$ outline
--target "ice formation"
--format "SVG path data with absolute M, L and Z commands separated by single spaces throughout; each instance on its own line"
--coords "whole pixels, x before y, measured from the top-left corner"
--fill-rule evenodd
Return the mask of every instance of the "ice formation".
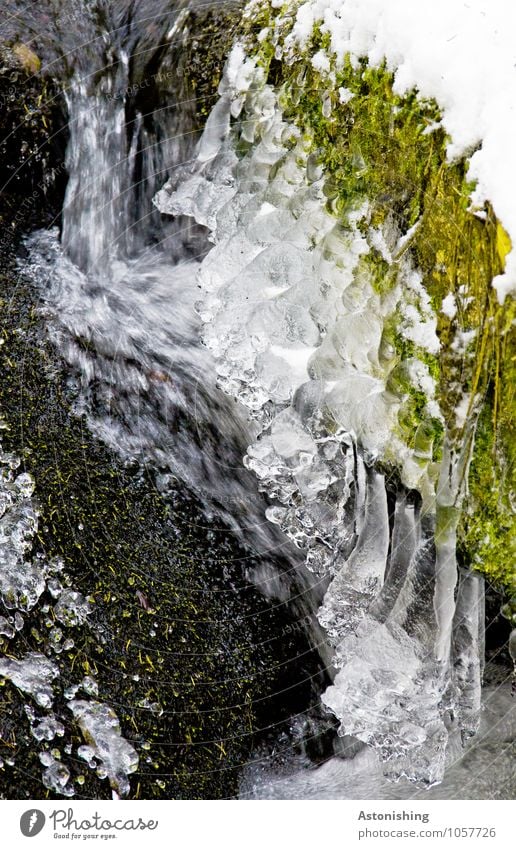
M 54 613 L 57 620 L 68 627 L 73 627 L 84 623 L 91 611 L 91 606 L 81 593 L 70 589 L 66 589 L 61 593 L 54 607 Z
M 20 660 L 9 658 L 0 658 L 0 675 L 8 679 L 17 687 L 25 693 L 32 696 L 40 707 L 50 708 L 53 702 L 54 697 L 53 682 L 59 675 L 58 667 L 43 654 L 32 651 Z
M 25 712 L 31 724 L 31 733 L 38 742 L 44 740 L 49 742 L 57 736 L 62 737 L 65 731 L 64 725 L 52 714 L 41 716 L 36 715 L 35 711 L 30 706 L 25 706 Z
M 10 609 L 19 608 L 24 611 L 29 611 L 34 607 L 45 589 L 46 565 L 37 560 L 33 562 L 26 556 L 32 544 L 32 540 L 37 528 L 37 514 L 31 497 L 34 489 L 34 482 L 28 473 L 17 473 L 20 463 L 19 458 L 2 452 L 0 447 L 0 593 L 5 606 Z
M 82 594 L 63 584 L 69 584 L 62 560 L 57 558 L 48 561 L 41 555 L 35 555 L 31 550 L 38 527 L 38 512 L 33 500 L 34 480 L 26 473 L 17 471 L 20 466 L 19 458 L 3 452 L 0 445 L 0 595 L 7 615 L 0 616 L 0 634 L 14 644 L 17 635 L 24 627 L 23 614 L 35 609 L 47 588 L 54 600 L 53 617 L 46 623 L 60 622 L 67 630 L 85 624 L 91 611 L 90 603 Z M 52 627 L 48 634 L 49 652 L 53 652 L 54 658 L 37 651 L 26 652 L 22 657 L 0 656 L 0 677 L 8 680 L 47 713 L 39 716 L 29 704 L 24 706 L 32 735 L 38 743 L 47 743 L 64 734 L 65 726 L 52 710 L 59 687 L 60 668 L 56 661 L 62 651 L 73 647 L 73 640 L 65 635 L 61 627 Z M 119 795 L 127 794 L 129 787 L 127 775 L 136 768 L 138 757 L 135 751 L 120 735 L 120 727 L 115 714 L 108 706 L 97 701 L 69 702 L 82 730 L 95 741 L 94 753 L 105 772 Z M 71 797 L 75 793 L 70 771 L 56 750 L 49 751 L 45 749 L 39 755 L 43 768 L 42 781 L 45 787 L 62 796 Z M 73 697 L 80 688 L 89 696 L 98 696 L 98 685 L 89 675 L 73 688 Z
M 86 743 L 78 748 L 78 753 L 91 767 L 96 769 L 97 775 L 101 778 L 108 778 L 113 791 L 119 796 L 126 795 L 129 790 L 129 780 L 128 776 L 136 770 L 138 765 L 138 757 L 136 752 L 129 742 L 122 737 L 118 719 L 113 710 L 106 705 L 96 701 L 72 700 L 68 705 L 78 723 Z
M 48 789 L 58 794 L 66 797 L 70 797 L 74 795 L 74 790 L 73 785 L 70 781 L 70 771 L 65 764 L 60 761 L 60 754 L 56 749 L 51 752 L 47 751 L 42 751 L 39 757 L 41 763 L 44 767 L 42 777 L 43 784 Z
M 471 452 L 471 399 L 463 399 L 467 415 L 456 421 L 462 439 L 445 434 L 441 460 L 435 463 L 426 423 L 445 423 L 425 356 L 439 353 L 436 316 L 420 275 L 405 248 L 411 237 L 390 220 L 381 227 L 364 229 L 365 210 L 355 205 L 339 216 L 331 211 L 332 193 L 309 136 L 284 117 L 280 92 L 265 81 L 263 68 L 237 43 L 228 59 L 218 102 L 208 120 L 195 163 L 186 170 L 178 186 L 165 186 L 154 200 L 163 213 L 188 215 L 209 229 L 214 246 L 197 273 L 202 293 L 198 307 L 204 326 L 203 339 L 216 358 L 219 384 L 248 408 L 262 433 L 249 447 L 244 461 L 274 502 L 266 514 L 306 553 L 307 566 L 330 583 L 318 615 L 334 646 L 338 674 L 322 698 L 341 721 L 341 731 L 376 747 L 389 778 L 405 776 L 429 786 L 442 779 L 450 734 L 460 730 L 463 740 L 475 732 L 479 722 L 483 627 L 483 583 L 480 576 L 457 572 L 456 531 Z M 352 35 L 340 50 L 362 55 L 373 49 L 361 20 L 377 3 L 312 2 L 300 5 L 289 48 L 301 47 L 315 20 L 322 20 L 334 39 L 336 23 Z M 412 389 L 425 399 L 414 447 L 408 447 L 399 424 L 406 395 Z M 395 272 L 395 284 L 380 294 L 363 259 L 374 249 Z M 403 360 L 403 380 L 387 328 L 392 326 L 414 343 L 416 354 Z M 397 53 L 398 88 L 414 83 Z M 319 54 L 311 57 L 321 71 L 331 73 L 329 61 Z M 379 62 L 384 54 L 382 45 L 369 60 Z M 458 139 L 455 152 L 463 150 L 469 139 Z M 476 175 L 480 174 L 482 158 L 476 158 Z

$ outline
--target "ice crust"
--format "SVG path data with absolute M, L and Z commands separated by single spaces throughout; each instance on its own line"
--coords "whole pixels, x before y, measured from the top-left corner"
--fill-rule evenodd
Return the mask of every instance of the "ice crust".
M 411 234 L 400 233 L 393 222 L 364 234 L 357 224 L 366 210 L 356 207 L 343 222 L 327 211 L 323 175 L 305 137 L 284 119 L 276 91 L 264 81 L 262 72 L 238 45 L 231 55 L 220 89 L 220 97 L 200 143 L 198 159 L 174 186 L 165 186 L 154 201 L 163 213 L 189 215 L 209 229 L 214 246 L 198 269 L 202 296 L 197 308 L 204 324 L 203 339 L 215 356 L 220 386 L 248 408 L 261 432 L 243 460 L 273 501 L 266 514 L 306 553 L 306 566 L 330 584 L 318 615 L 335 649 L 337 676 L 322 698 L 341 721 L 341 734 L 352 734 L 375 748 L 385 763 L 385 775 L 395 780 L 404 775 L 427 786 L 442 780 L 450 734 L 475 732 L 480 708 L 480 680 L 482 580 L 465 574 L 454 601 L 456 569 L 453 521 L 435 538 L 435 516 L 461 495 L 456 485 L 468 460 L 446 449 L 440 471 L 431 461 L 431 450 L 411 450 L 403 441 L 397 419 L 404 397 L 389 381 L 396 360 L 383 331 L 394 319 L 399 331 L 429 353 L 439 352 L 435 317 L 418 271 L 398 249 Z M 389 263 L 397 256 L 397 283 L 384 295 L 377 294 L 362 259 L 375 247 Z M 408 381 L 426 396 L 428 418 L 441 418 L 432 377 L 423 361 L 415 357 L 404 363 Z M 402 484 L 393 485 L 380 470 L 383 463 L 398 468 Z M 389 520 L 389 501 L 395 501 L 394 518 Z
M 40 761 L 43 766 L 42 782 L 46 788 L 60 795 L 67 797 L 72 797 L 75 793 L 73 785 L 70 781 L 70 771 L 66 765 L 61 761 L 59 752 L 52 753 L 45 749 L 40 755 Z M 59 757 L 55 756 L 59 754 Z
M 54 679 L 58 677 L 59 671 L 57 666 L 43 654 L 35 652 L 30 652 L 23 659 L 17 660 L 10 658 L 0 658 L 0 675 L 12 681 L 13 684 L 25 693 L 33 697 L 40 707 L 48 708 L 52 706 L 54 696 L 53 685 Z
M 26 555 L 31 546 L 33 537 L 37 529 L 37 514 L 31 498 L 34 488 L 34 482 L 29 474 L 16 472 L 21 464 L 19 458 L 2 452 L 0 447 L 0 592 L 4 605 L 9 609 L 18 608 L 25 612 L 31 610 L 38 601 L 45 588 L 46 565 L 38 561 L 32 562 Z

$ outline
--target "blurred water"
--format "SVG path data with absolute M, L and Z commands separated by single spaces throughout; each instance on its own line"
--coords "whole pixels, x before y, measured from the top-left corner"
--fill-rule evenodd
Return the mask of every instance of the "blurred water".
M 70 369 L 69 388 L 77 414 L 85 416 L 92 431 L 128 461 L 151 465 L 163 493 L 179 481 L 195 492 L 209 515 L 216 514 L 251 553 L 262 558 L 249 575 L 267 594 L 284 599 L 294 593 L 299 614 L 311 616 L 324 588 L 304 570 L 302 555 L 266 518 L 267 499 L 258 493 L 252 473 L 243 468 L 243 455 L 258 431 L 245 409 L 219 388 L 213 355 L 200 341 L 200 321 L 195 306 L 199 292 L 196 278 L 200 261 L 209 249 L 207 231 L 183 216 L 163 216 L 152 202 L 154 191 L 168 176 L 173 183 L 180 167 L 192 157 L 197 140 L 191 100 L 186 102 L 180 68 L 174 78 L 174 64 L 180 53 L 179 22 L 184 3 L 144 4 L 137 11 L 125 3 L 101 4 L 103 15 L 86 8 L 83 42 L 76 30 L 65 57 L 61 35 L 47 31 L 46 49 L 62 73 L 70 133 L 66 161 L 69 177 L 62 211 L 62 229 L 38 232 L 28 239 L 29 259 L 22 264 L 40 291 L 50 335 Z M 177 91 L 166 103 L 145 99 L 146 113 L 139 96 L 143 83 L 157 85 L 160 69 L 166 68 L 169 89 L 174 82 Z M 314 638 L 320 643 L 318 626 L 314 624 Z

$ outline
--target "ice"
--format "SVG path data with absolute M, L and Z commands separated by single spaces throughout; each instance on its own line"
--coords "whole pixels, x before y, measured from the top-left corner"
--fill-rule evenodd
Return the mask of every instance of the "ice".
M 98 684 L 92 676 L 86 675 L 82 680 L 80 686 L 84 693 L 88 695 L 94 696 L 98 696 L 99 691 Z
M 74 796 L 75 792 L 73 786 L 70 782 L 70 770 L 61 762 L 60 758 L 47 751 L 40 754 L 40 760 L 44 768 L 42 776 L 43 783 L 46 788 L 62 796 L 69 797 Z
M 358 539 L 351 555 L 338 572 L 329 587 L 319 614 L 319 619 L 333 640 L 337 641 L 346 633 L 356 629 L 383 586 L 386 568 L 389 543 L 389 526 L 386 493 L 383 476 L 369 470 L 367 476 L 365 503 L 365 515 L 359 531 Z
M 372 612 L 376 620 L 383 622 L 387 619 L 393 608 L 407 578 L 408 572 L 412 559 L 420 544 L 420 527 L 419 516 L 416 516 L 416 505 L 409 502 L 406 494 L 401 492 L 397 494 L 392 535 L 391 536 L 391 549 L 386 571 L 384 584 L 377 598 L 372 605 Z
M 96 701 L 74 700 L 67 703 L 74 716 L 88 745 L 79 748 L 78 754 L 92 766 L 96 764 L 97 775 L 102 778 L 107 777 L 113 790 L 120 796 L 125 796 L 129 791 L 129 780 L 128 776 L 138 768 L 138 756 L 134 748 L 122 737 L 119 722 L 115 712 L 107 705 Z
M 43 708 L 49 708 L 52 704 L 54 697 L 53 681 L 58 677 L 59 673 L 57 666 L 44 655 L 37 652 L 32 652 L 27 654 L 20 660 L 9 658 L 0 658 L 0 675 L 9 680 L 21 691 L 33 697 L 38 705 Z
M 15 629 L 11 623 L 3 616 L 0 616 L 0 633 L 10 639 L 16 634 Z
M 38 525 L 38 515 L 32 500 L 35 485 L 32 477 L 24 472 L 17 473 L 21 462 L 16 456 L 4 453 L 0 447 L 0 591 L 3 602 L 11 615 L 0 617 L 0 634 L 13 642 L 24 627 L 24 618 L 20 612 L 29 612 L 37 605 L 46 589 L 54 600 L 51 618 L 47 616 L 49 649 L 54 652 L 54 660 L 39 652 L 30 652 L 19 658 L 11 656 L 0 657 L 0 676 L 9 681 L 47 713 L 40 716 L 28 705 L 24 706 L 31 733 L 37 742 L 48 742 L 65 734 L 65 725 L 51 710 L 59 691 L 59 654 L 73 647 L 74 643 L 55 622 L 69 628 L 84 625 L 91 611 L 91 605 L 83 595 L 70 587 L 62 558 L 47 559 L 30 551 Z M 128 787 L 127 777 L 137 760 L 134 750 L 123 740 L 115 714 L 102 703 L 75 701 L 76 712 L 85 734 L 91 733 L 96 739 L 94 754 L 100 764 L 104 763 L 112 784 L 123 795 Z M 75 794 L 68 767 L 62 763 L 56 749 L 39 753 L 43 769 L 42 780 L 45 787 L 61 796 L 70 797 Z M 91 676 L 85 676 L 80 683 L 69 688 L 63 695 L 72 700 L 80 688 L 89 696 L 98 696 L 98 685 Z M 51 604 L 42 606 L 42 612 L 49 614 Z
M 283 771 L 280 775 L 261 761 L 250 763 L 245 769 L 239 798 L 268 799 L 303 799 L 410 800 L 422 803 L 438 799 L 445 800 L 449 806 L 457 799 L 513 799 L 515 783 L 513 746 L 516 732 L 516 717 L 509 686 L 485 688 L 481 725 L 478 735 L 469 740 L 465 749 L 451 747 L 447 755 L 447 770 L 443 783 L 424 791 L 403 779 L 397 782 L 386 782 L 377 754 L 364 746 L 351 756 L 338 756 L 327 759 L 321 766 L 307 768 L 303 761 L 292 764 L 287 774 Z
M 462 735 L 466 738 L 476 733 L 480 722 L 481 696 L 481 684 L 484 668 L 484 582 L 482 576 L 469 573 L 460 573 L 453 634 L 453 658 L 455 682 L 460 692 L 460 697 L 457 701 Z
M 62 641 L 63 633 L 62 629 L 58 628 L 52 628 L 49 632 L 49 642 L 53 651 L 57 654 L 61 653 L 62 649 Z
M 26 556 L 38 527 L 38 516 L 31 499 L 34 488 L 34 481 L 27 473 L 15 474 L 20 460 L 9 455 L 3 454 L 0 446 L 0 592 L 5 606 L 12 609 L 17 607 L 24 611 L 29 611 L 36 605 L 46 586 L 47 565 L 41 559 L 30 562 Z
M 52 740 L 57 736 L 62 737 L 64 734 L 64 726 L 52 713 L 47 716 L 39 717 L 33 717 L 31 721 L 31 733 L 37 741 L 42 741 L 44 740 L 48 742 Z
M 85 622 L 91 611 L 91 605 L 80 592 L 69 589 L 62 591 L 59 596 L 54 607 L 54 614 L 57 620 L 67 627 L 74 627 Z

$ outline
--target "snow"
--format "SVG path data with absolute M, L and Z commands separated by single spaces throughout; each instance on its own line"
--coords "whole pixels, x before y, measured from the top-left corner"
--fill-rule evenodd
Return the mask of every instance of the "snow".
M 462 429 L 466 422 L 470 406 L 471 399 L 469 394 L 465 393 L 460 400 L 456 406 L 455 410 L 456 422 L 456 428 Z
M 450 137 L 448 159 L 469 155 L 469 176 L 476 184 L 472 194 L 473 205 L 481 208 L 488 200 L 516 246 L 516 205 L 513 200 L 516 181 L 516 45 L 516 4 L 511 0 L 437 0 L 430 4 L 415 3 L 411 0 L 308 0 L 297 9 L 295 24 L 288 41 L 293 52 L 304 45 L 310 37 L 315 22 L 321 22 L 321 31 L 330 35 L 332 56 L 339 65 L 347 52 L 358 57 L 366 56 L 372 65 L 379 66 L 385 58 L 389 69 L 395 73 L 395 91 L 402 94 L 416 87 L 422 98 L 435 98 L 442 111 L 442 124 Z M 510 293 L 516 294 L 516 248 L 507 256 L 505 273 L 492 281 L 501 304 Z M 317 65 L 323 68 L 322 56 Z
M 343 104 L 348 103 L 354 96 L 352 92 L 348 89 L 344 87 L 340 87 L 338 90 L 339 96 L 339 101 Z
M 448 318 L 452 319 L 455 317 L 457 310 L 455 298 L 453 294 L 449 293 L 443 300 L 442 305 L 442 311 Z
M 324 50 L 319 50 L 313 57 L 311 61 L 314 68 L 319 71 L 328 73 L 330 70 L 330 61 L 327 55 Z

